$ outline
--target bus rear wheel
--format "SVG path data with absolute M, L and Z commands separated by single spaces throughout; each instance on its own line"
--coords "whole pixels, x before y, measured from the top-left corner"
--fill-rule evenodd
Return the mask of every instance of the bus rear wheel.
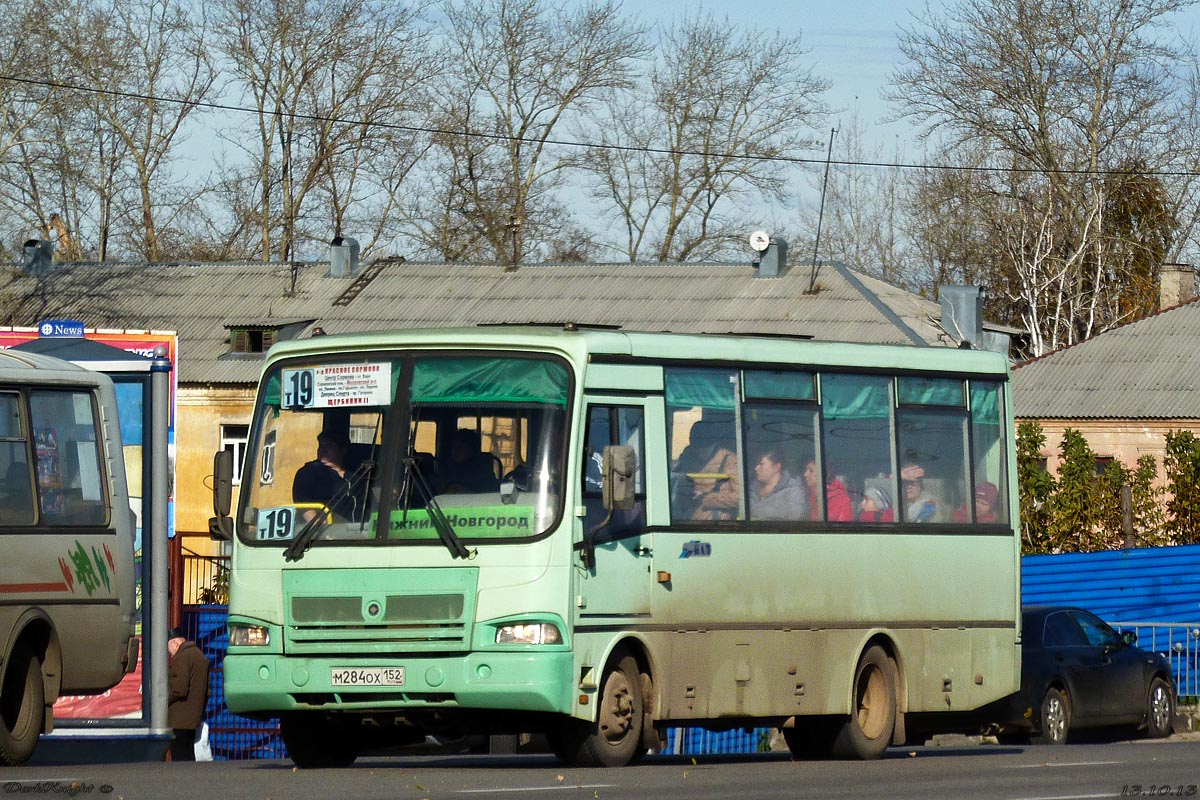
M 793 728 L 781 728 L 784 739 L 793 758 L 799 760 L 828 758 L 832 754 L 833 744 L 839 732 L 838 719 L 825 717 L 796 717 Z
M 641 675 L 636 660 L 626 652 L 615 655 L 606 671 L 599 695 L 599 707 L 596 722 L 586 723 L 576 720 L 567 720 L 550 736 L 552 750 L 562 760 L 580 766 L 614 767 L 627 765 L 640 754 L 644 716 Z
M 281 737 L 291 759 L 300 769 L 342 768 L 351 766 L 357 758 L 357 748 L 351 731 L 338 721 L 324 718 L 318 715 L 301 715 L 284 716 L 280 723 Z
M 876 759 L 882 756 L 892 739 L 897 714 L 897 669 L 888 654 L 880 646 L 872 646 L 863 654 L 856 667 L 853 684 L 853 705 L 850 717 L 844 722 L 833 743 L 833 755 L 839 758 Z
M 23 765 L 32 755 L 44 725 L 45 703 L 43 679 L 40 662 L 28 645 L 22 643 L 15 647 L 8 661 L 0 694 L 0 764 L 10 766 Z

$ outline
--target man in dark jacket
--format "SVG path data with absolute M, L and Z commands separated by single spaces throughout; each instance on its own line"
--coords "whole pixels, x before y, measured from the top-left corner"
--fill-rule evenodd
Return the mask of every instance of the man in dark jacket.
M 209 666 L 207 660 L 195 642 L 187 639 L 181 629 L 175 628 L 169 632 L 167 645 L 169 657 L 168 724 L 174 731 L 170 751 L 171 761 L 195 761 L 194 743 L 203 719 L 207 699 Z

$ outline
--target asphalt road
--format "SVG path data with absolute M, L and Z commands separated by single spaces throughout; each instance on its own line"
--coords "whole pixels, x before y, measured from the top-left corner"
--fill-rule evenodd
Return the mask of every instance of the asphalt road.
M 299 771 L 286 761 L 77 765 L 59 765 L 0 770 L 0 800 L 9 797 L 84 797 L 128 800 L 184 798 L 188 800 L 295 800 L 307 798 L 470 800 L 477 797 L 523 800 L 670 798 L 764 800 L 782 798 L 894 798 L 898 800 L 957 798 L 1008 800 L 1095 800 L 1126 797 L 1200 797 L 1200 740 L 1191 735 L 1158 742 L 1128 742 L 1041 747 L 980 746 L 895 748 L 877 762 L 795 761 L 780 753 L 732 757 L 651 756 L 637 765 L 620 769 L 573 769 L 546 755 L 484 756 L 413 756 L 361 759 L 350 769 Z

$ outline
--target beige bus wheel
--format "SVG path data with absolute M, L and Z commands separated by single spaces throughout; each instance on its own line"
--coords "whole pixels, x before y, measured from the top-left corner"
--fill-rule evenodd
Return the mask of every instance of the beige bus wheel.
M 891 741 L 895 724 L 897 704 L 896 669 L 887 653 L 880 646 L 872 646 L 864 654 L 856 667 L 853 685 L 853 706 L 849 719 L 844 722 L 834 741 L 833 754 L 840 758 L 875 759 L 881 757 Z
M 44 686 L 40 663 L 26 644 L 18 644 L 9 658 L 0 695 L 0 765 L 15 766 L 23 763 L 31 757 L 43 727 L 45 708 Z
M 796 717 L 793 728 L 782 728 L 784 739 L 793 758 L 799 760 L 828 758 L 832 752 L 833 744 L 840 730 L 839 718 L 822 717 Z
M 610 767 L 625 766 L 637 756 L 641 747 L 644 711 L 641 687 L 642 683 L 637 662 L 630 654 L 617 653 L 607 670 L 599 694 L 599 706 L 596 722 L 584 723 L 577 720 L 567 720 L 550 735 L 552 751 L 561 759 L 574 765 Z

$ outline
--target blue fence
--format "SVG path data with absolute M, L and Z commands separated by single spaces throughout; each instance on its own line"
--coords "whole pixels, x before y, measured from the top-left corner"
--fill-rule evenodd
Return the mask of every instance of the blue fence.
M 748 731 L 743 729 L 718 732 L 713 732 L 696 728 L 670 728 L 667 732 L 667 740 L 662 752 L 672 754 L 702 755 L 717 754 L 741 754 L 768 751 L 770 747 L 771 728 L 756 728 Z
M 1122 631 L 1136 631 L 1140 647 L 1166 655 L 1171 662 L 1180 698 L 1193 698 L 1200 694 L 1200 544 L 1084 553 L 1026 556 L 1022 564 L 1022 595 L 1024 604 L 1073 605 L 1089 610 Z
M 1027 556 L 1022 559 L 1022 597 L 1025 604 L 1061 604 L 1082 607 L 1110 622 L 1143 621 L 1190 623 L 1200 621 L 1200 545 L 1189 545 L 1085 553 Z
M 209 743 L 215 760 L 242 760 L 284 758 L 286 753 L 280 738 L 277 720 L 259 722 L 232 713 L 225 707 L 222 664 L 228 643 L 226 623 L 227 619 L 227 607 L 223 605 L 184 606 L 183 625 L 186 635 L 197 643 L 210 663 L 209 694 L 204 718 L 209 727 Z

